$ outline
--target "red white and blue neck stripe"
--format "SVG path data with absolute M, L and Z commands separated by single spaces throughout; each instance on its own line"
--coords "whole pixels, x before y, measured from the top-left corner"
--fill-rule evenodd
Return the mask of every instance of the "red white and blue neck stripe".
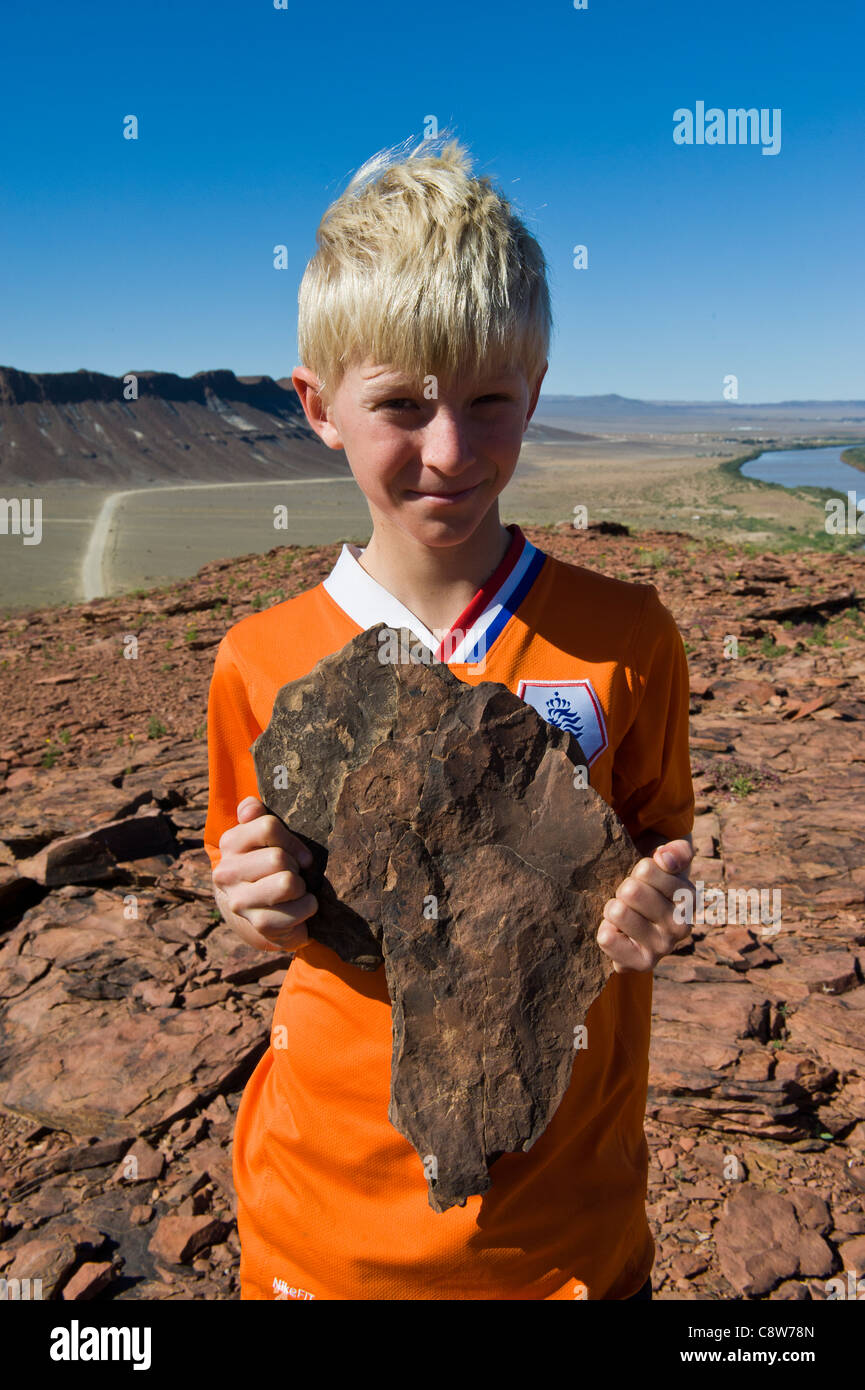
M 435 654 L 433 659 L 451 664 L 478 663 L 503 631 L 529 592 L 546 560 L 545 554 L 530 543 L 515 523 L 505 528 L 511 533 L 511 544 L 499 565 L 466 606 L 446 633 L 436 633 L 430 630 L 399 600 L 368 574 L 359 562 L 363 549 L 345 542 L 335 567 L 323 582 L 323 587 L 343 611 L 364 631 L 380 622 L 394 628 L 406 627 Z

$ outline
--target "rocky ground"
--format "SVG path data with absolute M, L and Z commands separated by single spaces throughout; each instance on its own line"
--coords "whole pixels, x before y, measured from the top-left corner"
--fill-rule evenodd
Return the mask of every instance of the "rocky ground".
M 41 1279 L 43 1296 L 70 1299 L 236 1298 L 238 1251 L 230 1170 L 230 1132 L 243 1085 L 265 1046 L 274 1000 L 289 961 L 239 944 L 217 919 L 201 837 L 207 802 L 205 698 L 216 645 L 230 622 L 318 582 L 334 564 L 338 545 L 210 564 L 192 580 L 164 591 L 20 614 L 0 624 L 0 993 L 0 1278 Z M 653 1041 L 646 1129 L 651 1155 L 648 1209 L 658 1248 L 653 1281 L 658 1299 L 823 1299 L 831 1275 L 865 1274 L 865 739 L 864 559 L 816 552 L 763 558 L 669 533 L 625 535 L 525 527 L 530 540 L 558 556 L 614 574 L 655 583 L 686 637 L 692 676 L 692 754 L 697 800 L 695 878 L 705 885 L 706 911 L 688 943 L 656 970 Z M 780 918 L 729 920 L 745 906 L 730 890 L 780 892 Z

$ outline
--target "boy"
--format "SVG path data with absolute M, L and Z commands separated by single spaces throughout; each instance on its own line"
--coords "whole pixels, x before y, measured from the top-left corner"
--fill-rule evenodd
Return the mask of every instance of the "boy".
M 399 162 L 388 152 L 367 163 L 325 215 L 299 294 L 300 366 L 292 378 L 311 426 L 330 448 L 343 448 L 370 510 L 374 531 L 365 549 L 347 545 L 324 583 L 232 626 L 218 649 L 209 705 L 210 804 L 205 832 L 217 904 L 241 937 L 263 949 L 297 951 L 276 1003 L 272 1042 L 243 1093 L 233 1144 L 244 1299 L 623 1299 L 649 1295 L 654 1248 L 645 1213 L 648 1154 L 644 1134 L 653 965 L 688 933 L 673 921 L 673 892 L 687 883 L 693 804 L 688 755 L 686 658 L 676 625 L 651 586 L 623 583 L 550 558 L 499 519 L 498 496 L 512 476 L 547 366 L 550 316 L 543 252 L 488 180 L 472 178 L 465 150 L 452 141 L 435 156 L 425 141 Z M 309 857 L 302 844 L 260 803 L 249 745 L 268 722 L 276 691 L 380 621 L 409 628 L 465 681 L 500 681 L 554 722 L 570 719 L 591 768 L 591 784 L 619 813 L 644 857 L 607 905 L 596 937 L 616 968 L 587 1016 L 588 1048 L 577 1053 L 571 1083 L 549 1127 L 528 1153 L 504 1154 L 491 1167 L 491 1190 L 439 1215 L 429 1208 L 424 1167 L 409 1143 L 388 1123 L 392 1015 L 383 970 L 362 973 L 307 936 L 305 923 L 318 906 L 302 880 Z

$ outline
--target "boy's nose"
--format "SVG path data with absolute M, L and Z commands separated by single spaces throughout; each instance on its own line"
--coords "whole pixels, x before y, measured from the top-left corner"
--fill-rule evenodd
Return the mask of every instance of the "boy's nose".
M 441 468 L 457 465 L 463 466 L 474 461 L 467 423 L 461 413 L 439 405 L 423 432 L 422 449 L 422 460 L 424 464 Z

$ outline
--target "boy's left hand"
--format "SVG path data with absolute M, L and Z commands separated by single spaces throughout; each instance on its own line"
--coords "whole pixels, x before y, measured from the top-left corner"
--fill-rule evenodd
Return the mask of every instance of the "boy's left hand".
M 675 904 L 673 893 L 684 888 L 695 891 L 687 875 L 693 855 L 692 845 L 685 839 L 677 839 L 658 846 L 651 857 L 641 859 L 630 874 L 617 888 L 615 898 L 607 901 L 604 907 L 603 921 L 597 933 L 598 944 L 612 959 L 616 973 L 649 972 L 663 956 L 669 953 L 690 934 L 690 926 L 674 921 Z

